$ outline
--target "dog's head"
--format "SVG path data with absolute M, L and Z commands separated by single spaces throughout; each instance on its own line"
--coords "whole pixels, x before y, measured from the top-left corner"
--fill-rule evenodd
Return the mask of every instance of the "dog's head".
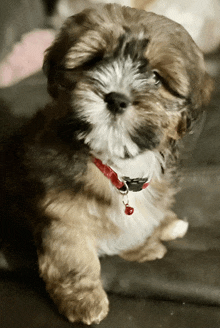
M 48 78 L 48 90 L 52 97 L 59 103 L 59 107 L 69 107 L 63 114 L 69 134 L 71 128 L 76 137 L 83 140 L 96 153 L 105 153 L 122 158 L 135 156 L 144 150 L 157 148 L 169 140 L 178 139 L 188 130 L 191 121 L 197 118 L 201 110 L 202 105 L 207 102 L 210 96 L 212 83 L 205 71 L 204 60 L 201 52 L 183 27 L 167 18 L 151 13 L 117 5 L 101 5 L 96 8 L 86 10 L 68 19 L 53 44 L 46 52 L 44 64 L 44 70 Z

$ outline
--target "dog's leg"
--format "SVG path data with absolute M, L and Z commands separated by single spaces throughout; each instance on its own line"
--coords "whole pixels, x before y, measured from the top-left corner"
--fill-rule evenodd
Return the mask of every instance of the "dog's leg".
M 53 221 L 50 227 L 44 233 L 43 245 L 42 250 L 38 252 L 40 273 L 46 284 L 46 287 L 53 301 L 58 305 L 59 311 L 63 314 L 72 322 L 77 321 L 81 321 L 87 324 L 98 323 L 108 314 L 108 301 L 107 296 L 102 287 L 100 279 L 100 263 L 96 251 L 95 245 L 91 237 L 87 236 L 83 231 L 77 231 L 70 225 L 57 221 Z

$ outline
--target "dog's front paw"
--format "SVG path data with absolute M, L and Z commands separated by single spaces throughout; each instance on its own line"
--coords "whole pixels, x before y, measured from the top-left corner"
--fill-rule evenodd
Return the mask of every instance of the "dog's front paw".
M 167 251 L 166 247 L 158 240 L 152 240 L 152 238 L 149 238 L 144 245 L 141 246 L 135 249 L 124 252 L 120 254 L 121 257 L 126 260 L 131 261 L 136 261 L 140 263 L 147 261 L 152 261 L 154 260 L 163 258 Z
M 146 261 L 153 261 L 158 259 L 162 259 L 165 255 L 167 253 L 167 249 L 162 243 L 158 242 L 159 243 L 156 243 L 150 247 L 146 247 L 145 251 L 143 252 L 141 257 L 138 260 L 138 262 L 142 263 Z
M 60 312 L 66 316 L 70 322 L 82 322 L 88 325 L 94 324 L 98 324 L 107 316 L 109 309 L 109 302 L 107 296 L 102 287 L 98 287 L 93 290 L 91 290 L 80 292 L 74 295 L 74 299 L 68 299 L 67 301 L 63 301 L 60 307 Z
M 166 241 L 175 240 L 173 239 L 179 238 L 183 238 L 186 233 L 188 229 L 188 222 L 181 220 L 175 220 L 164 228 L 162 231 L 161 236 L 161 240 Z

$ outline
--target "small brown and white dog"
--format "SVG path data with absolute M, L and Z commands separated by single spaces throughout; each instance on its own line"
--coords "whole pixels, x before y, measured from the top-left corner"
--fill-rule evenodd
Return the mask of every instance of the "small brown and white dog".
M 100 267 L 99 256 L 116 254 L 127 260 L 143 262 L 163 257 L 167 249 L 161 242 L 185 236 L 188 223 L 178 219 L 171 209 L 176 189 L 175 170 L 178 158 L 178 142 L 189 129 L 191 122 L 197 119 L 201 111 L 201 107 L 210 97 L 212 83 L 206 73 L 202 54 L 184 28 L 163 16 L 118 5 L 108 4 L 98 6 L 68 18 L 56 39 L 45 55 L 44 70 L 48 78 L 48 90 L 53 100 L 13 137 L 5 152 L 6 174 L 4 181 L 5 206 L 12 211 L 11 216 L 22 225 L 26 222 L 34 238 L 37 249 L 40 274 L 45 282 L 47 290 L 59 309 L 71 322 L 82 321 L 87 324 L 98 323 L 108 314 L 108 300 L 100 279 Z

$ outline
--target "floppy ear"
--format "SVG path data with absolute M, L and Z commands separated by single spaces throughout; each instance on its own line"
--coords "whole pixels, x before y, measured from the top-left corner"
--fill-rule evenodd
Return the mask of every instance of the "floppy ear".
M 167 135 L 172 139 L 177 140 L 183 137 L 187 130 L 187 116 L 186 111 L 184 111 L 180 113 L 172 114 L 170 117 L 170 123 L 168 127 Z
M 204 114 L 205 106 L 207 106 L 210 100 L 212 93 L 214 85 L 212 78 L 205 72 L 204 76 L 202 80 L 200 90 L 197 91 L 184 111 L 182 111 L 178 117 L 174 117 L 173 122 L 170 126 L 170 130 L 168 131 L 168 135 L 173 139 L 177 140 L 181 138 L 195 126 L 200 119 L 202 114 Z
M 49 94 L 54 98 L 57 98 L 62 90 L 73 87 L 74 83 L 72 74 L 69 74 L 65 67 L 65 59 L 66 55 L 71 47 L 76 43 L 80 36 L 84 31 L 83 24 L 87 16 L 83 13 L 79 13 L 79 14 L 69 17 L 64 24 L 55 40 L 49 48 L 45 52 L 43 67 L 43 71 L 47 77 L 47 86 Z
M 199 85 L 197 85 L 197 90 L 195 90 L 194 95 L 194 96 L 191 100 L 191 104 L 190 104 L 188 109 L 186 112 L 186 118 L 187 122 L 186 127 L 186 132 L 191 129 L 191 125 L 195 123 L 196 123 L 197 119 L 199 119 L 202 113 L 203 113 L 211 98 L 212 92 L 214 88 L 214 86 L 213 79 L 209 76 L 207 72 L 205 72 L 202 79 L 201 80 Z
M 209 76 L 207 72 L 205 72 L 203 83 L 203 87 L 201 93 L 202 106 L 203 105 L 208 105 L 209 102 L 214 88 L 214 84 L 213 79 Z
M 65 54 L 68 48 L 69 39 L 67 34 L 66 34 L 64 30 L 61 30 L 60 34 L 58 36 L 52 44 L 45 52 L 43 67 L 43 70 L 47 78 L 47 88 L 49 93 L 53 98 L 57 98 L 62 87 L 61 83 L 64 71 L 64 68 L 63 63 Z

